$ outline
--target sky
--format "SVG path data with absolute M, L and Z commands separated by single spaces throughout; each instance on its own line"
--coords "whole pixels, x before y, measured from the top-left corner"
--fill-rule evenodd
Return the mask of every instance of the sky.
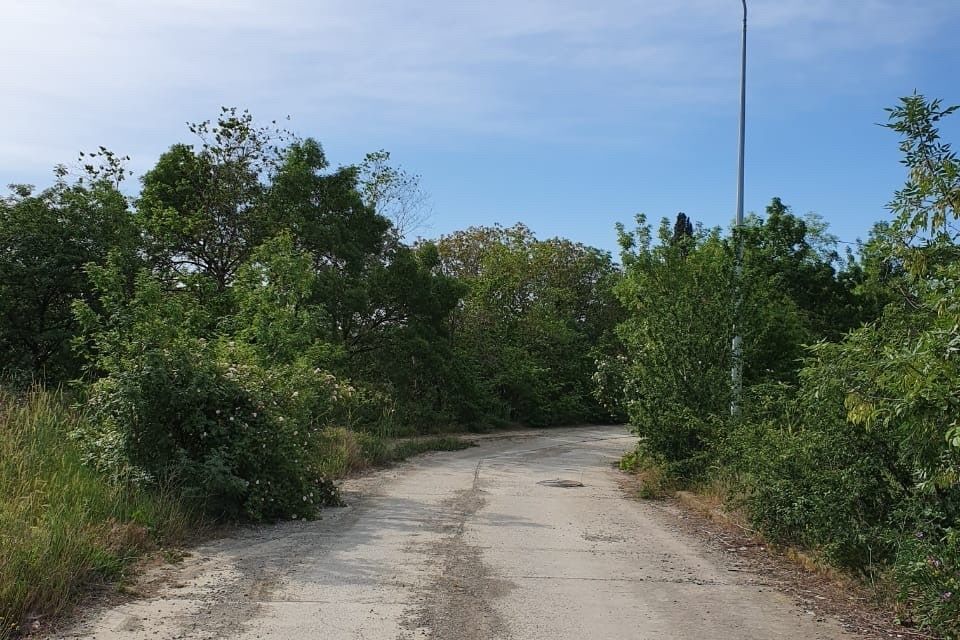
M 470 226 L 523 221 L 542 237 L 558 235 L 615 251 L 614 224 L 642 211 L 655 220 L 682 211 L 707 226 L 730 224 L 735 208 L 741 5 L 735 0 L 188 0 L 0 0 L 0 183 L 51 184 L 53 165 L 74 162 L 78 152 L 102 145 L 132 157 L 130 168 L 142 174 L 172 142 L 192 141 L 184 123 L 214 118 L 222 105 L 245 107 L 264 122 L 289 116 L 292 130 L 320 141 L 334 165 L 358 163 L 366 152 L 385 148 L 403 169 L 420 175 L 434 212 L 423 235 L 434 236 Z M 960 104 L 959 0 L 747 0 L 750 5 L 745 209 L 758 212 L 776 195 L 799 213 L 818 212 L 843 241 L 865 236 L 874 221 L 890 218 L 885 206 L 904 178 L 895 134 L 880 126 L 899 97 L 916 92 Z M 960 139 L 960 114 L 943 129 L 947 140 Z

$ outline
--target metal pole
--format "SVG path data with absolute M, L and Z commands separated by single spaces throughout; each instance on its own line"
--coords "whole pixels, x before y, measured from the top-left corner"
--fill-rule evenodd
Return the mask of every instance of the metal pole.
M 738 179 L 736 214 L 734 236 L 736 244 L 735 286 L 734 333 L 732 344 L 732 358 L 731 381 L 732 391 L 731 412 L 734 417 L 739 416 L 742 393 L 743 356 L 742 349 L 742 337 L 740 333 L 742 298 L 741 284 L 743 265 L 743 253 L 741 231 L 743 220 L 745 139 L 746 109 L 746 73 L 747 51 L 747 7 L 746 0 L 741 0 L 743 7 L 743 22 L 741 60 L 741 80 L 739 136 Z

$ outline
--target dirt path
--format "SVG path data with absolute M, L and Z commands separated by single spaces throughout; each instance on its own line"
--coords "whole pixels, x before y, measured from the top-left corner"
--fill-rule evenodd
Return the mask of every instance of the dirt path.
M 658 507 L 624 498 L 611 463 L 633 444 L 623 429 L 614 426 L 542 431 L 515 437 L 482 440 L 479 447 L 453 453 L 435 454 L 344 484 L 349 507 L 327 511 L 322 520 L 251 529 L 195 550 L 182 565 L 160 569 L 145 578 L 161 584 L 150 597 L 96 613 L 58 637 L 116 639 L 233 638 L 306 638 L 376 640 L 424 638 L 467 640 L 484 638 L 537 639 L 805 639 L 848 638 L 836 621 L 817 620 L 788 597 L 766 586 L 764 577 L 731 567 L 723 556 L 687 534 Z M 538 484 L 555 478 L 582 482 L 584 486 L 566 488 Z

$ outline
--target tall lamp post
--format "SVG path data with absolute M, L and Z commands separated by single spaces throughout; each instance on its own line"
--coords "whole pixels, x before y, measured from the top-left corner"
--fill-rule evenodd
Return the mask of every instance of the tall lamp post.
M 742 297 L 741 284 L 743 265 L 743 253 L 741 229 L 743 221 L 744 178 L 746 95 L 747 27 L 747 7 L 746 0 L 741 0 L 743 8 L 743 26 L 742 33 L 740 111 L 739 134 L 738 179 L 735 228 L 734 235 L 736 244 L 734 336 L 732 342 L 732 357 L 731 380 L 732 393 L 731 412 L 734 417 L 739 416 L 742 392 L 743 356 L 743 343 L 741 333 L 741 317 Z

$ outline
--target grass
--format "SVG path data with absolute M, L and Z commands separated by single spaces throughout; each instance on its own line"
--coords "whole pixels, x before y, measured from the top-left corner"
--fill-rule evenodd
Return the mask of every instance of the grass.
M 409 439 L 395 442 L 393 446 L 392 456 L 395 461 L 403 460 L 413 456 L 432 451 L 458 451 L 474 446 L 474 443 L 459 437 L 447 435 L 448 436 L 433 436 Z
M 660 500 L 674 493 L 677 488 L 677 484 L 669 475 L 663 467 L 646 454 L 639 448 L 625 454 L 619 462 L 620 469 L 636 476 L 638 487 L 638 497 L 643 499 Z
M 70 609 L 82 592 L 92 584 L 118 580 L 133 560 L 161 545 L 177 543 L 198 524 L 173 496 L 161 492 L 151 493 L 110 482 L 82 463 L 67 434 L 85 419 L 60 392 L 35 390 L 19 397 L 0 391 L 0 639 L 14 636 L 33 623 L 53 619 Z
M 329 427 L 322 432 L 325 454 L 320 466 L 325 477 L 340 478 L 374 467 L 401 461 L 418 454 L 433 451 L 454 451 L 470 447 L 473 443 L 456 436 L 430 436 L 395 439 L 372 433 L 355 431 L 340 427 Z

